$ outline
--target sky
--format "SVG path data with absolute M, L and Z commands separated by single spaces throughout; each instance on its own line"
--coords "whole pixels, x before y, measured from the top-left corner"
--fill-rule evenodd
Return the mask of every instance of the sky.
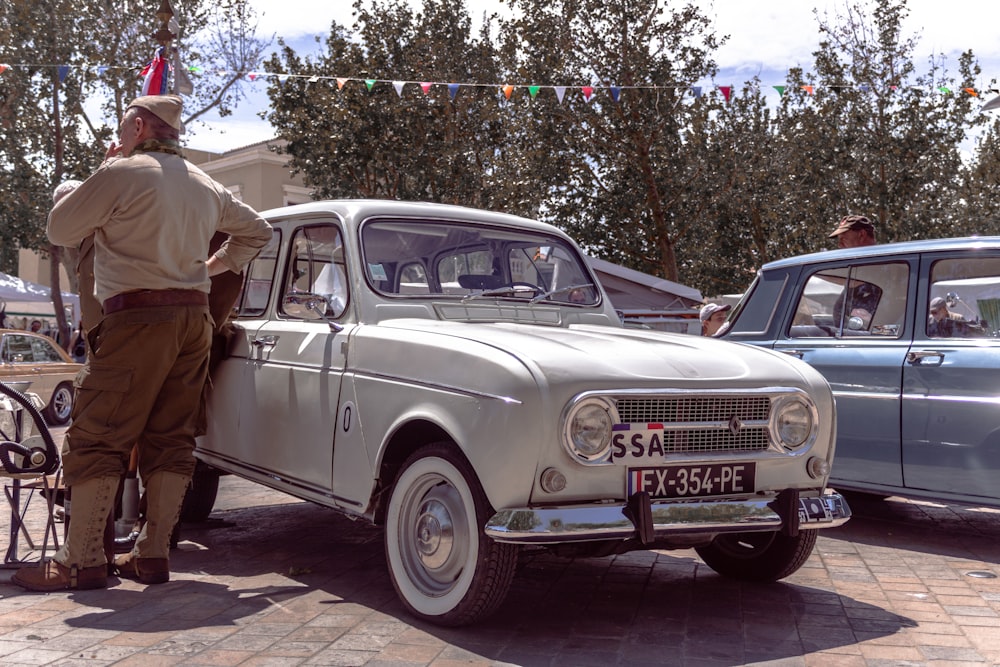
M 843 0 L 693 0 L 712 21 L 717 35 L 729 35 L 728 41 L 713 54 L 720 71 L 713 84 L 738 87 L 757 74 L 764 86 L 782 85 L 788 69 L 796 66 L 811 69 L 813 52 L 818 46 L 819 36 L 815 11 L 834 13 L 846 5 Z M 930 55 L 940 53 L 946 56 L 945 67 L 954 74 L 960 53 L 971 49 L 979 59 L 983 72 L 979 88 L 988 89 L 993 78 L 1000 80 L 1000 0 L 908 0 L 910 14 L 904 25 L 904 34 L 920 37 L 914 57 L 919 71 L 923 71 Z M 301 55 L 316 51 L 315 35 L 325 40 L 332 21 L 351 27 L 352 0 L 250 0 L 259 17 L 258 35 L 282 37 Z M 273 129 L 256 115 L 268 105 L 264 82 L 246 85 L 250 97 L 225 120 L 209 114 L 206 123 L 193 127 L 185 145 L 198 149 L 222 152 L 274 137 Z M 509 11 L 499 0 L 466 0 L 470 15 L 476 21 L 487 11 Z M 409 0 L 418 9 L 421 0 Z M 669 0 L 669 6 L 678 6 L 678 0 Z M 983 102 L 993 98 L 993 94 L 985 94 Z M 278 48 L 276 41 L 268 53 Z

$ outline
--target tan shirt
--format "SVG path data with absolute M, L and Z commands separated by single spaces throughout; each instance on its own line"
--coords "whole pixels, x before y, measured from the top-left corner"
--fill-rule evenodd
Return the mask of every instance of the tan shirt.
M 161 152 L 136 152 L 131 157 L 108 160 L 94 174 L 56 204 L 48 218 L 47 234 L 53 244 L 68 246 L 76 245 L 90 234 L 94 234 L 95 292 L 100 303 L 121 292 L 143 289 L 195 289 L 209 293 L 210 283 L 205 263 L 209 255 L 209 241 L 217 230 L 231 236 L 214 255 L 231 271 L 239 273 L 271 238 L 272 228 L 255 210 L 238 200 L 223 186 L 178 155 Z

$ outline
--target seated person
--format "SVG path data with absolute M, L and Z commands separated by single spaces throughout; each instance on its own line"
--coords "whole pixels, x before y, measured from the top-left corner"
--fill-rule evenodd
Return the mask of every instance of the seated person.
M 946 301 L 940 297 L 936 297 L 930 302 L 927 332 L 928 337 L 964 337 L 969 336 L 971 332 L 970 325 L 963 316 L 957 313 L 953 313 L 948 310 Z
M 844 309 L 845 300 L 849 305 L 850 309 L 845 319 L 856 316 L 862 320 L 864 329 L 868 328 L 882 295 L 882 290 L 877 285 L 862 281 L 852 281 L 851 285 L 838 298 L 833 309 L 835 327 L 839 328 Z

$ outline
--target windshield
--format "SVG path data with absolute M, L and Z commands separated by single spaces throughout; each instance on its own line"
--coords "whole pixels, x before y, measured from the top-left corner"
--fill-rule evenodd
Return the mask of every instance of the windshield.
M 598 303 L 599 294 L 581 257 L 571 245 L 557 237 L 523 230 L 475 225 L 471 223 L 381 220 L 365 224 L 361 238 L 367 279 L 374 289 L 382 294 L 405 297 L 448 296 L 466 299 L 487 298 L 511 298 L 589 306 Z

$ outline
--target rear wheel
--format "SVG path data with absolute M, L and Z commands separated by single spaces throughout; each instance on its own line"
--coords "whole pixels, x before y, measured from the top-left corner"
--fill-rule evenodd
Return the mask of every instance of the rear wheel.
M 73 388 L 71 383 L 65 382 L 59 384 L 53 392 L 48 405 L 44 410 L 44 416 L 47 424 L 55 426 L 61 426 L 67 423 L 70 419 L 73 403 Z
M 395 589 L 404 603 L 414 615 L 439 625 L 458 626 L 475 622 L 494 612 L 504 600 L 513 577 L 517 558 L 517 546 L 495 542 L 484 534 L 482 529 L 489 517 L 489 505 L 472 467 L 454 448 L 443 442 L 422 447 L 404 463 L 391 492 L 385 527 L 385 544 L 390 573 Z
M 707 546 L 696 548 L 697 553 L 707 565 L 720 574 L 734 578 L 753 581 L 775 581 L 791 575 L 805 563 L 814 548 L 817 537 L 817 530 L 800 530 L 796 537 L 790 537 L 777 532 L 757 532 L 720 534 Z
M 183 502 L 180 516 L 180 520 L 187 523 L 200 523 L 206 521 L 214 506 L 218 492 L 220 475 L 219 471 L 199 462 L 186 493 Z

